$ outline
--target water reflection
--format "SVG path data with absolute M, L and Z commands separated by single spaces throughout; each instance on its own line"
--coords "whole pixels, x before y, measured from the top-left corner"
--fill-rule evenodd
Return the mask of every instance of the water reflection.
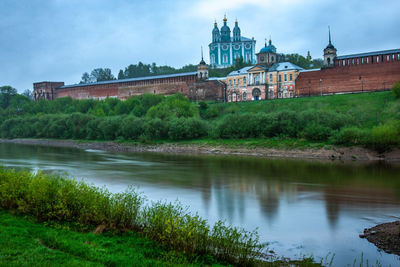
M 331 162 L 311 162 L 254 158 L 207 156 L 193 156 L 150 154 L 114 154 L 100 151 L 5 144 L 0 144 L 0 156 L 1 164 L 18 168 L 24 168 L 60 174 L 68 174 L 75 177 L 84 177 L 99 186 L 106 184 L 111 191 L 122 191 L 129 185 L 138 185 L 151 200 L 165 199 L 172 202 L 177 199 L 212 222 L 218 219 L 224 219 L 233 224 L 243 226 L 250 230 L 258 226 L 262 240 L 272 242 L 273 248 L 280 254 L 291 257 L 311 253 L 317 257 L 325 257 L 329 252 L 336 253 L 335 265 L 341 266 L 352 261 L 363 253 L 374 263 L 377 259 L 384 265 L 398 263 L 397 257 L 378 252 L 374 246 L 358 238 L 358 234 L 362 229 L 400 216 L 400 182 L 398 178 L 399 166 L 382 163 L 355 163 L 347 164 Z

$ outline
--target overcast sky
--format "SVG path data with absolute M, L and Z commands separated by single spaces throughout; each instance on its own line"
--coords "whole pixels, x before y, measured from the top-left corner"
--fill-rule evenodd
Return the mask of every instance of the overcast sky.
M 264 39 L 270 36 L 279 53 L 297 53 L 305 55 L 309 49 L 313 58 L 322 57 L 322 51 L 328 41 L 328 25 L 331 26 L 333 43 L 338 50 L 338 55 L 400 48 L 400 0 L 373 1 L 369 0 L 278 0 L 206 0 L 202 1 L 188 0 L 167 1 L 103 0 L 0 0 L 0 85 L 10 85 L 17 88 L 19 92 L 32 88 L 32 83 L 42 81 L 63 81 L 67 84 L 80 82 L 82 73 L 98 67 L 109 67 L 116 77 L 119 70 L 138 62 L 164 64 L 179 67 L 188 64 L 197 64 L 200 60 L 200 47 L 204 46 L 205 60 L 209 62 L 208 51 L 214 19 L 220 28 L 225 12 L 232 31 L 236 17 L 243 36 L 256 39 L 256 50 L 261 49 L 264 44 Z

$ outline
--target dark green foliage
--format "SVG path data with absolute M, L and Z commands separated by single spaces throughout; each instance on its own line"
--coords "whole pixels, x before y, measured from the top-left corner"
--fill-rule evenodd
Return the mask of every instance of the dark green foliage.
M 306 127 L 303 132 L 303 136 L 308 140 L 319 141 L 326 141 L 331 135 L 332 129 L 328 127 L 315 123 L 309 123 Z
M 115 78 L 111 71 L 111 69 L 107 68 L 96 68 L 95 70 L 94 68 L 90 74 L 90 76 L 87 72 L 83 73 L 80 83 L 83 84 L 98 82 L 105 81 L 115 80 Z
M 17 95 L 17 90 L 14 88 L 10 86 L 1 86 L 0 89 L 0 107 L 4 109 L 8 107 L 10 104 L 12 98 Z
M 173 204 L 160 202 L 154 203 L 145 203 L 144 197 L 131 188 L 122 193 L 114 194 L 103 188 L 99 188 L 74 180 L 51 176 L 40 173 L 35 175 L 27 172 L 16 172 L 2 168 L 0 168 L 0 208 L 34 216 L 41 221 L 58 221 L 64 223 L 73 223 L 91 229 L 102 224 L 107 230 L 121 231 L 135 231 L 155 241 L 168 250 L 178 251 L 190 256 L 196 255 L 197 258 L 206 258 L 210 255 L 223 262 L 244 266 L 253 266 L 265 246 L 260 244 L 258 234 L 227 225 L 219 220 L 211 229 L 208 223 L 197 215 L 193 215 L 178 203 Z M 56 239 L 40 241 L 52 248 L 59 247 L 59 243 Z M 87 255 L 83 248 L 79 253 L 81 258 Z M 62 251 L 68 249 L 64 243 Z
M 107 117 L 100 121 L 99 128 L 101 132 L 100 139 L 105 140 L 114 140 L 121 135 L 120 126 L 122 121 L 122 117 Z
M 150 64 L 145 64 L 141 62 L 137 64 L 132 64 L 127 67 L 123 70 L 119 70 L 118 79 L 122 79 L 142 77 L 170 74 L 188 72 L 193 72 L 197 70 L 197 66 L 192 64 L 183 66 L 182 68 L 176 69 L 170 66 L 158 66 L 154 63 Z
M 145 136 L 151 140 L 160 140 L 167 139 L 168 137 L 168 126 L 166 121 L 158 118 L 154 118 L 156 119 L 152 119 L 148 120 L 146 125 L 145 126 Z
M 138 118 L 134 116 L 128 116 L 121 121 L 121 128 L 120 126 L 121 135 L 127 140 L 138 140 L 139 137 L 144 133 L 145 129 L 145 121 L 142 119 Z
M 163 119 L 177 117 L 177 118 L 184 117 L 198 117 L 199 113 L 197 108 L 194 103 L 192 103 L 185 97 L 181 94 L 177 94 L 166 97 L 165 100 L 156 105 L 151 107 L 148 111 L 146 115 L 150 118 L 158 118 Z
M 205 136 L 207 135 L 207 126 L 205 122 L 197 118 L 174 118 L 169 121 L 168 126 L 168 135 L 170 139 L 175 140 L 193 139 Z
M 370 131 L 361 129 L 356 127 L 345 127 L 340 130 L 340 131 L 336 133 L 332 136 L 333 142 L 334 144 L 345 145 L 362 145 L 367 144 L 371 134 Z
M 392 91 L 393 93 L 396 98 L 400 98 L 400 82 L 395 82 L 397 83 L 394 83 L 392 87 Z

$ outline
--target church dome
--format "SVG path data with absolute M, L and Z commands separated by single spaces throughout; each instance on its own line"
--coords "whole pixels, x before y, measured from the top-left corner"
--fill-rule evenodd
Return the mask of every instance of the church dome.
M 263 47 L 260 51 L 260 53 L 276 53 L 276 48 L 273 44 L 272 46 L 272 42 L 270 39 L 269 42 L 268 47 L 266 43 L 265 46 L 266 47 Z
M 239 26 L 238 27 L 238 22 L 236 19 L 235 24 L 235 26 L 233 30 L 233 37 L 234 41 L 240 41 L 241 37 L 239 36 L 241 36 L 241 32 Z
M 225 16 L 223 21 L 224 23 L 224 24 L 221 28 L 221 41 L 224 42 L 229 42 L 231 41 L 230 32 L 231 32 L 229 27 L 227 25 L 227 20 Z

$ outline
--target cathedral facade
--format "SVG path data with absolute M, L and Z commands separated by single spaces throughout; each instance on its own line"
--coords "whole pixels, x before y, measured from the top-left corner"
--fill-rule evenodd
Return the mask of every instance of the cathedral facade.
M 256 64 L 255 51 L 255 46 L 256 42 L 253 37 L 252 39 L 241 36 L 241 31 L 236 20 L 232 36 L 231 35 L 231 31 L 227 23 L 227 19 L 228 18 L 224 17 L 223 26 L 219 29 L 216 21 L 214 24 L 214 28 L 212 32 L 212 41 L 209 45 L 210 63 L 212 67 L 222 68 L 232 66 L 238 58 L 242 58 L 244 62 L 252 64 Z

